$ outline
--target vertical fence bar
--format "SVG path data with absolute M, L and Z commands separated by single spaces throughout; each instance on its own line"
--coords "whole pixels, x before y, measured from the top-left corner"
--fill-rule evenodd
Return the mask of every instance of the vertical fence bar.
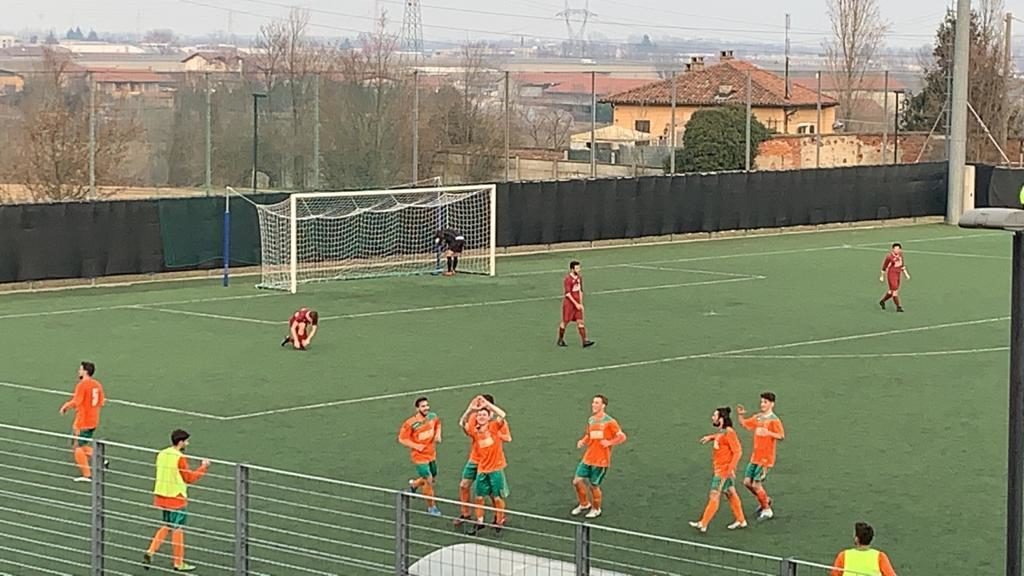
M 321 140 L 320 93 L 321 76 L 318 72 L 315 76 L 314 87 L 314 101 L 313 144 L 313 163 L 312 186 L 313 190 L 320 190 L 321 161 L 320 150 L 321 145 L 320 138 Z
M 887 69 L 884 74 L 883 89 L 883 119 L 882 148 L 881 161 L 882 165 L 887 165 L 888 131 L 889 97 L 889 72 Z M 898 117 L 898 110 L 896 116 Z
M 575 536 L 575 576 L 590 576 L 591 539 L 590 526 L 584 522 L 576 525 Z
M 779 576 L 797 576 L 797 565 L 794 558 L 784 558 L 780 563 Z
M 234 572 L 236 576 L 247 576 L 249 572 L 249 510 L 250 470 L 245 464 L 235 464 L 235 517 Z
M 821 73 L 820 71 L 816 73 L 817 94 L 816 97 L 816 126 L 815 133 L 816 153 L 815 168 L 820 168 L 821 147 L 822 111 L 821 84 Z
M 510 72 L 505 70 L 504 79 L 504 119 L 505 123 L 504 130 L 504 158 L 505 182 L 509 182 L 510 172 L 509 160 L 510 152 L 511 112 L 510 101 Z
M 205 121 L 205 174 L 204 178 L 205 190 L 206 195 L 210 196 L 212 192 L 212 89 L 210 83 L 210 76 L 207 72 L 205 75 Z
M 752 144 L 751 138 L 752 122 L 752 76 L 749 70 L 746 76 L 746 92 L 745 103 L 746 107 L 745 114 L 745 171 L 749 172 L 751 170 Z
M 677 105 L 677 72 L 673 70 L 671 74 L 672 85 L 671 86 L 671 109 L 670 128 L 671 132 L 670 137 L 671 144 L 670 163 L 670 173 L 675 175 L 677 167 L 676 165 L 677 131 L 677 121 L 676 117 Z
M 90 199 L 95 199 L 97 195 L 96 180 L 96 150 L 97 146 L 96 137 L 96 83 L 91 73 L 89 79 L 89 148 L 88 153 L 89 161 L 88 165 L 89 173 L 89 191 Z
M 90 534 L 91 576 L 104 576 L 104 523 L 105 459 L 105 446 L 103 442 L 95 441 L 93 445 L 93 451 L 91 461 L 92 475 L 91 492 L 91 527 Z
M 409 520 L 410 498 L 407 492 L 401 491 L 396 494 L 395 555 L 395 576 L 409 576 L 410 528 Z
M 418 186 L 419 155 L 419 70 L 413 70 L 413 99 L 412 122 L 412 137 L 411 180 L 414 186 Z
M 596 129 L 596 108 L 597 104 L 596 91 L 596 73 L 591 71 L 591 127 L 590 136 L 591 150 L 590 159 L 591 163 L 590 170 L 590 178 L 596 178 L 597 174 Z

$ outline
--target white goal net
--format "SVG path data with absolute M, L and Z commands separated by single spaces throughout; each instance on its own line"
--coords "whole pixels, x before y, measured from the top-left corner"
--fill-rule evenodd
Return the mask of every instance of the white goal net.
M 491 275 L 495 272 L 496 196 L 495 185 L 481 185 L 373 191 L 297 193 L 277 204 L 257 206 L 261 233 L 262 277 L 259 287 L 296 292 L 298 285 L 313 282 L 443 272 L 446 264 L 442 246 L 434 242 L 438 230 L 452 230 L 466 238 L 457 272 Z

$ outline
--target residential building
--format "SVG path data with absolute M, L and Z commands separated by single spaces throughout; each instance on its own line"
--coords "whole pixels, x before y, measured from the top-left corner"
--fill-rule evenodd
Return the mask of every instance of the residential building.
M 4 69 L 0 69 L 0 96 L 21 92 L 24 88 L 24 77 L 16 72 Z
M 885 73 L 865 73 L 855 90 L 851 90 L 851 104 L 849 110 L 841 111 L 842 117 L 837 118 L 847 132 L 881 132 L 884 123 L 892 129 L 898 107 L 905 101 L 908 90 L 907 85 L 893 74 L 886 80 Z M 838 101 L 840 97 L 840 84 L 834 75 L 824 71 L 820 77 L 822 93 Z M 809 88 L 816 88 L 818 79 L 813 76 L 797 76 L 793 81 Z
M 515 73 L 512 77 L 519 103 L 528 106 L 555 108 L 570 113 L 577 122 L 589 122 L 591 118 L 592 92 L 600 99 L 611 94 L 637 88 L 650 83 L 654 79 L 649 76 L 645 78 L 619 77 L 604 73 L 566 72 L 556 73 L 536 72 Z M 598 111 L 598 122 L 605 123 L 609 122 L 608 111 L 603 111 L 599 104 Z
M 784 78 L 746 62 L 734 59 L 731 52 L 722 52 L 720 62 L 705 68 L 703 57 L 694 57 L 684 72 L 675 79 L 675 115 L 677 132 L 680 136 L 692 115 L 700 109 L 732 105 L 743 106 L 746 102 L 746 86 L 748 75 L 751 81 L 751 104 L 753 116 L 771 130 L 780 134 L 798 134 L 833 133 L 836 120 L 836 100 L 797 83 L 791 83 L 788 91 Z M 601 100 L 612 104 L 614 125 L 652 134 L 663 144 L 669 141 L 671 128 L 673 80 L 667 79 L 611 95 Z M 821 110 L 820 125 L 817 110 L 820 101 Z
M 148 70 L 90 70 L 92 80 L 96 85 L 99 92 L 112 96 L 120 97 L 143 96 L 154 96 L 160 94 L 164 84 L 171 83 L 172 79 Z
M 5 49 L 14 47 L 18 42 L 17 38 L 13 36 L 5 35 L 0 35 L 0 49 Z
M 185 72 L 216 73 L 242 73 L 244 69 L 244 58 L 237 50 L 226 49 L 210 51 L 198 51 L 191 54 L 182 61 Z

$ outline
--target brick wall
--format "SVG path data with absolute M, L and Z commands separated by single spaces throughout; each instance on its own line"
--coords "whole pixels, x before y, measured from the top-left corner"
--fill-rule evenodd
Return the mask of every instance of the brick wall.
M 882 133 L 860 133 L 856 134 L 822 134 L 820 161 L 818 165 L 816 145 L 814 136 L 778 136 L 761 144 L 755 163 L 758 170 L 804 169 L 819 166 L 823 168 L 849 166 L 882 164 Z M 899 163 L 914 163 L 920 158 L 920 162 L 944 160 L 944 144 L 942 136 L 933 136 L 930 140 L 924 132 L 899 134 L 898 147 L 894 135 L 888 134 L 887 163 L 893 163 L 895 155 Z

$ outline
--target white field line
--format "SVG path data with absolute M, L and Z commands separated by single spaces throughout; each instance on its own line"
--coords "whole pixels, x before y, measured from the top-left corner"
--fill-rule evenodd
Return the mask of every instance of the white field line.
M 752 278 L 765 279 L 766 277 L 761 275 L 716 271 L 697 269 L 677 268 L 657 266 L 652 266 L 636 264 L 627 264 L 622 266 L 625 268 L 647 270 L 670 272 L 679 272 L 721 276 L 739 278 Z
M 928 255 L 971 258 L 982 259 L 1011 260 L 1011 257 L 1007 256 L 987 255 L 966 253 L 920 250 L 913 250 L 904 252 L 912 257 L 915 255 Z M 882 252 L 887 250 L 884 248 L 871 248 L 859 246 L 854 246 L 850 249 L 865 251 L 876 252 Z
M 133 307 L 133 309 L 196 317 L 211 319 L 235 321 L 266 325 L 280 326 L 288 323 L 286 321 L 273 321 L 237 316 L 207 313 L 143 305 Z
M 728 357 L 760 352 L 787 349 L 797 347 L 865 339 L 895 335 L 1008 321 L 1010 316 L 1002 316 L 990 318 L 946 323 L 818 339 L 806 340 L 788 343 L 741 348 L 732 350 L 683 355 L 656 359 L 604 365 L 591 367 L 533 374 L 400 392 L 310 404 L 228 416 L 224 420 L 237 420 L 354 404 L 358 404 L 447 391 L 549 379 L 584 374 L 657 365 L 697 359 Z
M 108 398 L 107 403 L 115 405 L 120 405 L 162 412 L 180 415 L 192 416 L 206 419 L 219 420 L 224 420 L 224 417 L 200 412 L 196 412 L 122 400 Z M 0 381 L 0 387 L 57 395 L 70 398 L 72 391 L 63 391 Z
M 995 352 L 1005 352 L 1010 349 L 1006 346 L 998 347 L 916 352 L 882 353 L 838 354 L 805 354 L 783 355 L 735 354 L 718 355 L 711 358 L 738 359 L 779 360 L 815 360 L 838 359 L 869 359 L 892 358 L 909 358 L 990 353 Z
M 9 319 L 52 316 L 70 314 L 128 309 L 136 309 L 143 306 L 166 306 L 225 301 L 268 297 L 282 295 L 278 293 L 261 293 L 221 297 L 202 298 L 137 304 L 116 305 L 58 310 L 45 310 L 29 313 L 20 313 L 0 315 L 0 320 Z
M 142 306 L 155 307 L 247 299 L 288 295 L 284 292 L 266 293 L 182 300 L 93 307 L 58 310 L 48 310 L 29 313 L 0 314 L 0 320 L 72 314 L 136 308 Z M 807 253 L 822 251 L 855 248 L 868 248 L 872 246 L 884 246 L 888 243 L 875 243 L 854 246 L 840 245 L 784 250 L 730 254 L 711 256 L 691 257 L 595 266 L 587 269 L 623 268 L 627 266 L 669 264 L 701 261 Z M 406 309 L 394 311 L 383 311 L 352 315 L 342 315 L 331 319 L 395 314 L 449 308 L 444 306 L 419 309 Z M 905 243 L 995 237 L 999 234 L 971 234 L 930 238 L 909 241 Z M 502 277 L 511 277 L 550 274 L 565 272 L 565 269 L 543 270 L 505 273 Z M 655 244 L 647 243 L 633 246 L 650 246 Z M 473 303 L 469 306 L 476 306 L 482 304 Z
M 523 298 L 462 303 L 433 306 L 375 311 L 323 317 L 321 321 L 329 320 L 350 319 L 445 310 L 483 307 L 545 301 L 562 300 L 562 295 Z M 588 296 L 604 295 L 639 292 L 731 283 L 767 279 L 763 276 L 744 275 L 740 277 L 712 280 L 634 287 L 586 292 Z

